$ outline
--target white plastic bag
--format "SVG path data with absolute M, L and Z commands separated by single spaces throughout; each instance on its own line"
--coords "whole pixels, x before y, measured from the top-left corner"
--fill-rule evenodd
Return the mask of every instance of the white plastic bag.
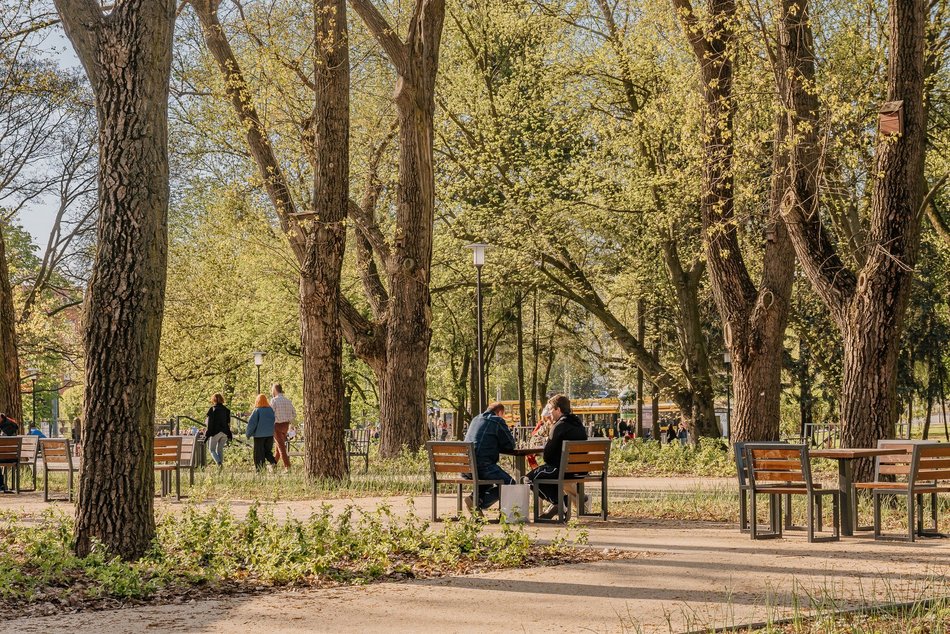
M 501 485 L 500 494 L 500 501 L 501 513 L 505 516 L 507 523 L 526 523 L 528 518 L 530 503 L 530 484 L 513 484 L 511 485 Z

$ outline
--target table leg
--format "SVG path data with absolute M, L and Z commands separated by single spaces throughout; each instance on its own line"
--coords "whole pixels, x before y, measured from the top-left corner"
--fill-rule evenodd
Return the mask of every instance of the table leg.
M 525 456 L 519 455 L 515 456 L 515 472 L 516 472 L 514 477 L 517 483 L 521 483 L 522 479 L 526 473 L 526 460 Z
M 838 460 L 839 487 L 840 495 L 841 521 L 841 534 L 844 536 L 853 536 L 856 529 L 857 521 L 857 516 L 856 497 L 854 493 L 852 481 L 852 466 L 850 460 Z

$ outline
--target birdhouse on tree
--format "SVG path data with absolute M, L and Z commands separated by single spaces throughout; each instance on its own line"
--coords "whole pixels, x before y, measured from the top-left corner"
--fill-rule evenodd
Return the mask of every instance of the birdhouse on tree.
M 904 130 L 903 111 L 903 101 L 891 101 L 883 104 L 879 114 L 879 131 L 881 135 L 891 136 L 896 135 L 902 135 Z

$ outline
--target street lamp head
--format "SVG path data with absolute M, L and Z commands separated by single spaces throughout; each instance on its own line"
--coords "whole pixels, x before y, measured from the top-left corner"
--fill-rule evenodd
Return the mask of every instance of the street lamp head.
M 35 379 L 40 375 L 40 369 L 33 367 L 29 368 L 27 368 L 27 372 L 29 377 Z
M 484 243 L 473 243 L 464 247 L 473 250 L 473 262 L 476 267 L 480 267 L 484 265 L 485 261 L 485 252 L 491 245 Z
M 254 358 L 254 362 L 255 366 L 259 367 L 263 365 L 263 359 L 267 352 L 260 351 L 256 351 L 252 353 Z
M 725 365 L 728 365 L 732 363 L 731 354 L 728 350 L 723 352 L 723 361 Z

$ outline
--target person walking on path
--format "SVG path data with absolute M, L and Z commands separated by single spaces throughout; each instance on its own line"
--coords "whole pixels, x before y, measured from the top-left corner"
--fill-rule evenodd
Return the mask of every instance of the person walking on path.
M 551 417 L 555 422 L 551 430 L 549 439 L 545 445 L 543 453 L 544 464 L 529 472 L 528 477 L 533 483 L 538 477 L 546 480 L 557 479 L 560 466 L 564 441 L 580 441 L 587 440 L 587 432 L 580 418 L 572 413 L 570 399 L 562 394 L 557 394 L 550 399 L 548 403 L 551 411 Z M 541 497 L 551 503 L 551 507 L 541 516 L 546 519 L 552 519 L 557 513 L 557 484 L 535 484 Z M 570 506 L 565 500 L 565 504 L 570 510 Z
M 266 462 L 275 465 L 276 460 L 273 454 L 275 422 L 274 410 L 270 407 L 266 395 L 261 394 L 256 398 L 255 407 L 248 421 L 245 437 L 254 439 L 254 460 L 255 466 L 259 471 L 263 469 Z
M 215 393 L 211 400 L 212 406 L 208 411 L 206 417 L 206 424 L 205 437 L 211 457 L 220 468 L 223 464 L 223 450 L 227 441 L 233 440 L 233 434 L 230 428 L 231 412 L 224 404 L 224 397 L 219 393 Z
M 500 403 L 494 403 L 483 413 L 472 420 L 465 437 L 465 442 L 474 442 L 476 466 L 479 479 L 493 480 L 501 480 L 508 484 L 514 484 L 514 479 L 498 465 L 501 451 L 512 451 L 515 447 L 515 440 L 503 417 L 506 408 Z M 478 501 L 477 506 L 471 495 L 464 500 L 470 512 L 487 509 L 500 498 L 500 489 L 498 485 L 478 486 Z
M 285 468 L 289 470 L 291 466 L 287 442 L 290 425 L 296 421 L 296 412 L 292 402 L 284 395 L 281 383 L 275 383 L 272 387 L 272 397 L 270 405 L 274 412 L 275 420 L 274 441 L 278 457 L 283 463 Z

